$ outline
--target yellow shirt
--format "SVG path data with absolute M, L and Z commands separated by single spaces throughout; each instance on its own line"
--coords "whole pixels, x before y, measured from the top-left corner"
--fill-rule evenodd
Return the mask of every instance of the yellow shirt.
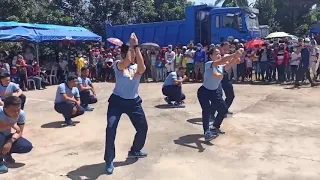
M 81 58 L 76 59 L 76 63 L 77 69 L 80 73 L 81 69 L 85 66 L 85 60 L 82 56 Z
M 182 60 L 182 67 L 186 68 L 187 66 L 187 57 L 183 57 Z

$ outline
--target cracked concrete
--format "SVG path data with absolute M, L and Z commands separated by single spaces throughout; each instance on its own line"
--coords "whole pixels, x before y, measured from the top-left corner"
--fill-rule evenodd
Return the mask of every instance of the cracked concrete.
M 148 139 L 144 150 L 149 153 L 149 157 L 136 161 L 126 160 L 126 154 L 131 145 L 134 134 L 134 129 L 127 116 L 123 115 L 119 125 L 116 144 L 117 152 L 115 163 L 116 169 L 114 175 L 110 176 L 104 175 L 104 166 L 103 161 L 107 104 L 107 100 L 112 91 L 114 85 L 107 83 L 95 84 L 99 102 L 92 106 L 96 108 L 93 112 L 89 112 L 75 120 L 81 122 L 75 127 L 58 128 L 63 118 L 52 109 L 56 86 L 50 87 L 46 90 L 26 92 L 28 101 L 26 106 L 27 120 L 24 136 L 33 143 L 34 148 L 31 153 L 23 155 L 13 155 L 18 163 L 10 168 L 8 173 L 0 175 L 1 179 L 14 180 L 18 179 L 37 180 L 60 180 L 71 179 L 75 180 L 88 179 L 93 180 L 98 179 L 105 180 L 109 179 L 126 180 L 177 180 L 200 179 L 247 180 L 320 180 L 320 157 L 319 153 L 320 147 L 319 97 L 320 88 L 313 88 L 303 87 L 297 90 L 286 89 L 282 86 L 274 85 L 269 86 L 251 85 L 235 85 L 236 98 L 231 110 L 236 113 L 225 120 L 222 127 L 227 133 L 207 144 L 203 143 L 201 116 L 201 109 L 196 97 L 197 89 L 201 84 L 187 84 L 182 87 L 187 97 L 185 109 L 166 109 L 159 105 L 164 104 L 161 88 L 162 84 L 157 83 L 141 84 L 140 91 L 149 125 Z

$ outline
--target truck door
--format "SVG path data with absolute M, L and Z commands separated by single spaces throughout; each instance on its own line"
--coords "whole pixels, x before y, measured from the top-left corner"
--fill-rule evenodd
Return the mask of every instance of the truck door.
M 209 13 L 209 11 L 198 11 L 196 16 L 196 28 L 195 26 L 196 37 L 195 42 L 198 43 L 198 42 L 202 44 L 203 45 L 209 45 L 211 42 L 211 19 Z
M 212 39 L 214 43 L 218 43 L 222 41 L 231 40 L 237 38 L 239 38 L 239 34 L 243 27 L 241 14 L 225 13 L 227 14 L 215 14 L 213 15 L 215 23 L 212 31 Z
M 221 33 L 221 29 L 220 31 L 221 25 L 221 16 L 219 14 L 215 14 L 211 16 L 211 31 L 212 29 L 211 36 L 211 43 L 215 43 L 216 44 L 222 41 L 220 33 Z

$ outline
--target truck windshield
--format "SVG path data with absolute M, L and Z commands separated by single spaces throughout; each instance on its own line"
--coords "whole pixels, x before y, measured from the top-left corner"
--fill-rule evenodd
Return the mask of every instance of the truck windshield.
M 259 24 L 258 17 L 254 14 L 246 14 L 245 17 L 247 28 L 250 30 L 258 30 L 259 28 Z

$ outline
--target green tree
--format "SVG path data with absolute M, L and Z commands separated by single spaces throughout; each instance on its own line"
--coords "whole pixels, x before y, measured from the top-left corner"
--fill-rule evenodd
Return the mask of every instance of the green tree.
M 216 6 L 222 3 L 222 7 L 231 7 L 229 6 L 236 7 L 234 6 L 243 7 L 248 7 L 249 5 L 248 0 L 216 0 L 214 4 Z

